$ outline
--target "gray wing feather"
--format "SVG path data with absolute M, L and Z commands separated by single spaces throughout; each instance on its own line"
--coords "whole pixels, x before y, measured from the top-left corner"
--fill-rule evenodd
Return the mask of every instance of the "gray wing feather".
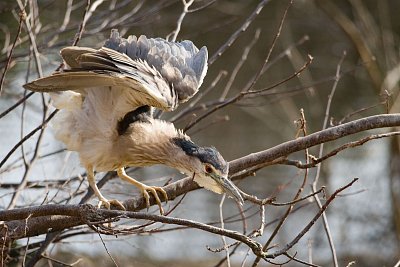
M 112 30 L 110 38 L 105 43 L 104 47 L 106 47 L 127 55 L 134 60 L 140 59 L 146 62 L 155 68 L 168 83 L 172 85 L 178 96 L 179 102 L 187 101 L 190 98 L 197 92 L 202 83 L 207 70 L 207 65 L 208 55 L 207 48 L 203 47 L 199 50 L 191 41 L 187 40 L 180 42 L 169 42 L 161 38 L 148 38 L 142 34 L 139 38 L 133 35 L 126 38 L 121 38 L 117 30 Z
M 169 86 L 160 74 L 155 68 L 150 66 L 147 62 L 140 59 L 134 60 L 124 54 L 118 53 L 112 50 L 105 48 L 99 49 L 99 53 L 104 53 L 104 56 L 110 58 L 113 64 L 118 68 L 119 72 L 123 74 L 128 77 L 140 82 L 148 88 L 148 92 L 154 95 L 159 95 L 163 97 L 168 105 L 163 107 L 168 109 L 172 109 L 176 108 L 176 98 L 174 94 L 171 94 L 170 88 Z
M 148 38 L 143 35 L 138 38 L 132 35 L 126 39 L 120 37 L 118 31 L 113 30 L 110 39 L 106 41 L 105 46 L 98 50 L 81 47 L 68 47 L 61 50 L 62 56 L 70 68 L 61 73 L 57 73 L 51 76 L 39 79 L 23 86 L 29 90 L 45 92 L 49 91 L 80 90 L 87 87 L 100 86 L 120 86 L 132 89 L 139 94 L 143 105 L 151 105 L 166 110 L 172 110 L 176 108 L 179 102 L 183 102 L 189 99 L 198 91 L 207 70 L 207 49 L 204 47 L 199 50 L 191 41 L 183 41 L 179 43 L 169 42 L 160 38 Z

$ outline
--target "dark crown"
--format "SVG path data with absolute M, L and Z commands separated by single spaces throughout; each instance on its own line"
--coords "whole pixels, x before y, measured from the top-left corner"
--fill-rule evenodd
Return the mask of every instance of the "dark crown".
M 177 138 L 173 138 L 173 142 L 184 151 L 187 155 L 195 157 L 199 159 L 203 163 L 208 163 L 223 173 L 226 173 L 228 170 L 228 164 L 221 155 L 216 149 L 215 147 L 200 147 L 198 146 L 190 140 L 183 138 L 179 137 Z

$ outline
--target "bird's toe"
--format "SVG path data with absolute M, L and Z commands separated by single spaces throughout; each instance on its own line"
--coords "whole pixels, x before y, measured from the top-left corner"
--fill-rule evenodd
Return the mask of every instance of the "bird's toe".
M 163 188 L 159 187 L 156 187 L 155 189 L 162 193 L 163 196 L 166 203 L 168 203 L 168 196 L 166 192 Z
M 164 213 L 164 211 L 161 204 L 161 201 L 158 195 L 156 190 L 159 188 L 156 187 L 149 187 L 148 190 L 150 190 L 154 197 L 158 206 L 159 206 L 160 212 L 162 216 Z
M 147 191 L 145 190 L 147 189 L 142 189 L 142 193 L 145 199 L 146 203 L 147 210 L 149 209 L 150 205 L 150 197 Z
M 107 208 L 109 210 L 111 206 L 110 202 L 106 199 L 104 198 L 105 199 L 100 199 L 98 203 L 97 208 L 101 208 L 103 206 Z
M 147 191 L 150 191 L 151 193 L 154 197 L 156 202 L 159 207 L 160 212 L 163 216 L 164 212 L 164 211 L 161 204 L 161 201 L 158 195 L 157 191 L 160 191 L 164 197 L 167 202 L 168 198 L 168 197 L 165 191 L 161 187 L 151 186 L 146 186 L 142 188 L 142 192 L 146 200 L 146 204 L 147 208 L 148 209 L 150 205 L 149 194 Z
M 122 210 L 126 210 L 126 209 L 122 203 L 118 200 L 117 199 L 113 199 L 109 201 L 109 205 L 110 204 L 117 207 Z
M 101 198 L 103 199 L 99 199 L 99 201 L 97 207 L 100 208 L 104 206 L 105 208 L 109 210 L 111 209 L 111 205 L 116 207 L 121 210 L 126 210 L 126 209 L 122 203 L 118 200 L 114 199 L 108 200 L 109 199 Z

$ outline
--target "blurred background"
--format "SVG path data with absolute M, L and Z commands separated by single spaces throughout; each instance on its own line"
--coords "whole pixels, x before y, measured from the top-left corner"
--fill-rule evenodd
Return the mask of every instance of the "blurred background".
M 328 0 L 322 1 L 296 0 L 290 7 L 281 32 L 269 61 L 254 89 L 267 88 L 291 76 L 305 64 L 308 54 L 314 58 L 312 64 L 296 78 L 291 79 L 256 97 L 239 102 L 220 110 L 187 132 L 199 145 L 214 145 L 228 161 L 251 153 L 266 149 L 296 137 L 297 126 L 294 122 L 300 118 L 300 109 L 304 109 L 309 134 L 321 129 L 329 96 L 333 87 L 338 64 L 345 53 L 335 94 L 331 97 L 330 126 L 375 114 L 399 112 L 398 90 L 400 76 L 399 45 L 400 21 L 398 17 L 400 0 Z M 399 259 L 400 209 L 400 167 L 398 138 L 376 140 L 359 147 L 347 150 L 323 162 L 318 187 L 325 185 L 329 194 L 358 176 L 360 180 L 328 208 L 327 215 L 340 265 L 345 266 L 355 260 L 355 266 L 394 266 Z M 215 86 L 199 103 L 209 103 L 225 97 L 232 97 L 245 87 L 262 65 L 274 39 L 289 1 L 269 0 L 254 21 L 221 56 L 213 57 L 217 50 L 250 18 L 260 1 L 203 0 L 194 2 L 184 19 L 177 40 L 191 39 L 198 47 L 207 46 L 212 63 L 202 87 L 203 91 L 215 82 Z M 35 93 L 8 114 L 3 113 L 28 94 L 21 86 L 28 81 L 38 78 L 38 60 L 44 75 L 49 75 L 60 66 L 59 49 L 72 44 L 81 24 L 87 1 L 28 0 L 26 10 L 38 52 L 33 48 L 25 26 L 22 30 L 5 77 L 0 100 L 1 161 L 27 133 L 42 123 L 54 108 L 46 109 L 47 97 Z M 42 134 L 38 132 L 14 152 L 0 169 L 0 209 L 7 209 L 21 181 L 26 183 L 15 202 L 15 207 L 48 203 L 78 203 L 86 191 L 87 182 L 81 178 L 84 172 L 75 153 L 66 151 L 62 143 L 55 139 L 49 126 Z M 124 236 L 103 236 L 107 248 L 120 266 L 214 266 L 227 255 L 208 251 L 206 246 L 216 249 L 223 246 L 221 238 L 197 230 L 183 229 L 162 225 L 153 225 L 150 232 Z M 184 7 L 181 1 L 91 1 L 85 29 L 78 45 L 99 48 L 109 36 L 111 29 L 116 28 L 126 37 L 132 34 L 164 38 L 174 30 Z M 260 170 L 256 176 L 244 179 L 237 185 L 243 190 L 260 198 L 276 196 L 279 202 L 291 201 L 303 178 L 305 172 L 292 166 L 274 165 Z M 78 266 L 115 266 L 107 254 L 98 234 L 92 234 L 84 228 L 77 228 L 72 234 L 49 247 L 48 255 L 70 263 L 82 258 Z M 179 217 L 220 225 L 220 196 L 204 190 L 197 190 L 188 194 L 172 215 Z M 324 266 L 333 266 L 329 246 L 322 224 L 319 220 L 291 251 L 299 258 Z M 3 74 L 19 25 L 19 1 L 3 0 L 0 4 L 0 67 Z M 315 203 L 304 202 L 296 206 L 273 243 L 282 246 L 292 240 L 319 210 Z M 136 170 L 133 175 L 150 184 L 160 184 L 181 178 L 176 171 L 160 166 Z M 101 190 L 106 196 L 126 199 L 138 193 L 135 188 L 114 178 Z M 226 228 L 242 231 L 243 226 L 236 204 L 230 199 L 225 199 L 222 210 L 225 218 L 235 218 L 225 223 Z M 286 208 L 266 206 L 266 233 L 259 241 L 267 240 Z M 231 266 L 250 266 L 254 259 L 243 245 L 230 258 Z M 248 232 L 258 227 L 260 220 L 257 207 L 247 203 L 244 207 Z M 386 129 L 351 136 L 325 145 L 325 152 L 370 134 L 390 131 Z M 198 108 L 174 124 L 182 129 L 205 110 Z M 26 244 L 37 244 L 45 237 L 20 240 L 14 246 L 24 248 Z M 311 168 L 304 194 L 308 193 L 316 172 Z M 304 161 L 304 151 L 289 158 Z M 54 262 L 42 260 L 40 266 L 58 265 Z M 166 119 L 174 119 L 179 109 L 175 113 L 162 115 Z M 311 154 L 318 155 L 319 146 L 309 150 Z M 128 221 L 129 226 L 143 223 Z M 92 198 L 89 203 L 96 204 L 96 200 Z M 105 174 L 97 174 L 99 180 Z M 157 208 L 149 210 L 157 214 Z M 259 266 L 271 266 L 263 262 Z M 297 262 L 287 266 L 299 266 Z M 176 201 L 166 205 L 171 207 Z

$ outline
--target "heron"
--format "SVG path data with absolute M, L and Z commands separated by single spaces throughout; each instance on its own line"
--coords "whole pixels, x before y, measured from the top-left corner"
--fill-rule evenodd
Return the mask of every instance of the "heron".
M 205 46 L 199 49 L 191 41 L 171 42 L 161 38 L 147 38 L 144 34 L 138 37 L 134 35 L 124 38 L 114 28 L 109 38 L 100 49 L 73 46 L 63 48 L 60 52 L 66 66 L 63 70 L 25 84 L 24 88 L 32 91 L 49 93 L 52 100 L 52 105 L 59 110 L 52 122 L 56 138 L 64 143 L 67 149 L 78 152 L 81 164 L 86 169 L 88 181 L 99 201 L 98 207 L 104 206 L 109 209 L 113 205 L 126 209 L 119 200 L 105 198 L 96 185 L 95 172 L 116 171 L 120 178 L 138 187 L 145 198 L 147 209 L 150 205 L 150 194 L 153 195 L 161 213 L 163 213 L 159 192 L 166 202 L 169 196 L 162 187 L 146 185 L 127 175 L 125 168 L 135 166 L 140 167 L 161 164 L 174 168 L 187 175 L 191 175 L 198 185 L 216 193 L 225 193 L 242 204 L 243 200 L 240 191 L 228 177 L 229 166 L 215 147 L 203 147 L 196 144 L 182 130 L 176 129 L 173 123 L 158 118 L 154 114 L 154 110 L 171 111 L 175 110 L 179 104 L 187 101 L 198 92 L 208 69 L 208 52 Z

